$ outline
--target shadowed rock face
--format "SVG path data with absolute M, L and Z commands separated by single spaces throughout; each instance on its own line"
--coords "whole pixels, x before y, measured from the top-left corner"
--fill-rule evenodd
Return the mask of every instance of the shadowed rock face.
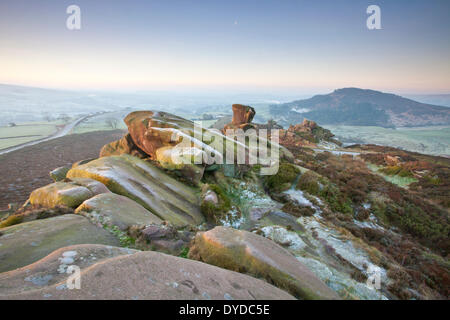
M 232 122 L 234 125 L 238 125 L 238 126 L 242 124 L 251 123 L 256 112 L 255 111 L 252 107 L 239 104 L 233 104 L 232 107 L 233 113 L 233 117 Z
M 100 152 L 99 157 L 111 156 L 112 155 L 128 154 L 144 159 L 150 157 L 135 145 L 130 135 L 131 134 L 127 134 L 119 140 L 111 142 L 112 143 L 107 144 L 102 148 Z
M 38 260 L 44 257 L 53 251 L 64 246 L 90 243 L 92 244 L 119 245 L 118 239 L 113 235 L 104 229 L 96 227 L 84 217 L 71 214 L 61 216 L 33 221 L 16 225 L 2 229 L 0 239 L 1 246 L 0 255 L 0 272 L 6 271 L 25 266 Z
M 228 129 L 241 129 L 245 130 L 253 126 L 250 125 L 256 113 L 254 109 L 252 107 L 239 104 L 234 104 L 232 105 L 233 115 L 232 122 L 224 126 L 224 132 Z
M 129 234 L 136 239 L 135 243 L 135 247 L 145 251 L 149 250 L 162 252 L 178 256 L 184 252 L 182 251 L 189 247 L 189 244 L 195 234 L 191 232 L 178 230 L 171 225 L 164 223 L 152 224 L 144 226 L 137 226 L 133 227 L 129 230 Z
M 279 287 L 302 299 L 338 299 L 337 294 L 329 288 L 306 267 L 296 259 L 293 255 L 283 248 L 270 240 L 250 232 L 222 227 L 217 227 L 206 232 L 201 232 L 196 235 L 193 246 L 189 253 L 190 257 L 210 264 L 264 278 Z
M 103 183 L 113 192 L 127 197 L 135 201 L 160 218 L 168 221 L 178 227 L 189 225 L 196 225 L 201 223 L 205 220 L 199 209 L 198 200 L 195 189 L 191 188 L 169 176 L 160 169 L 154 166 L 150 163 L 129 155 L 123 155 L 119 156 L 104 157 L 79 166 L 70 170 L 67 175 L 69 178 L 84 177 L 94 179 Z
M 199 262 L 150 251 L 143 252 L 113 247 L 88 245 L 90 246 L 75 246 L 61 249 L 32 265 L 27 267 L 28 272 L 22 269 L 0 274 L 0 286 L 6 289 L 0 293 L 0 299 L 166 299 L 184 299 L 193 300 L 222 299 L 241 299 L 245 300 L 264 299 L 294 299 L 291 295 L 261 280 Z M 68 290 L 66 282 L 67 277 L 62 276 L 58 273 L 64 254 L 81 268 L 81 290 Z M 92 256 L 98 257 L 99 262 L 93 263 Z

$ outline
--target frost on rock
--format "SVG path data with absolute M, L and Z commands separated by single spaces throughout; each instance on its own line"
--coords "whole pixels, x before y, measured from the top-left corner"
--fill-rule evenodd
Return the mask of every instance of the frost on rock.
M 270 197 L 266 195 L 264 191 L 259 189 L 257 186 L 245 182 L 241 182 L 237 191 L 241 199 L 249 203 L 253 207 L 259 207 L 274 206 L 274 201 Z
M 368 253 L 362 249 L 355 247 L 352 241 L 344 236 L 338 231 L 321 223 L 317 217 L 301 217 L 297 220 L 308 230 L 316 234 L 316 239 L 311 239 L 312 242 L 319 247 L 322 247 L 322 251 L 324 254 L 327 250 L 325 245 L 333 250 L 352 265 L 366 275 L 368 270 L 378 270 L 382 281 L 388 282 L 386 270 L 376 265 L 371 261 Z
M 223 226 L 232 228 L 239 229 L 243 222 L 245 222 L 245 218 L 244 217 L 240 215 L 240 213 L 237 208 L 233 206 L 230 211 L 226 214 L 224 219 L 220 220 L 220 222 Z
M 63 253 L 62 256 L 65 257 L 75 257 L 77 255 L 77 251 L 67 251 Z
M 318 146 L 327 150 L 334 150 L 338 148 L 339 146 L 336 144 L 328 141 L 322 140 L 317 144 Z
M 388 300 L 385 296 L 378 291 L 368 286 L 367 284 L 359 282 L 351 278 L 346 274 L 335 269 L 316 259 L 306 257 L 298 256 L 296 258 L 305 265 L 317 276 L 329 286 L 333 290 L 341 294 L 346 298 L 356 297 L 361 299 L 374 300 Z
M 315 273 L 343 298 L 348 299 L 386 299 L 382 292 L 373 288 L 365 283 L 365 281 L 359 282 L 352 277 L 353 270 L 358 270 L 367 277 L 371 276 L 375 271 L 380 278 L 382 286 L 386 286 L 390 281 L 387 276 L 387 271 L 374 263 L 371 259 L 368 249 L 357 244 L 351 235 L 345 234 L 322 218 L 322 210 L 313 204 L 301 190 L 292 189 L 285 192 L 294 200 L 304 206 L 309 206 L 315 209 L 316 213 L 312 216 L 303 216 L 297 219 L 298 223 L 304 227 L 305 231 L 298 232 L 287 230 L 282 227 L 274 225 L 261 228 L 264 236 L 285 247 Z M 348 266 L 336 264 L 336 256 L 346 261 Z M 362 224 L 370 224 L 379 228 L 375 221 L 360 222 Z
M 303 206 L 307 206 L 314 207 L 313 203 L 305 197 L 303 191 L 299 190 L 291 189 L 290 190 L 283 192 L 288 195 L 293 199 Z
M 298 189 L 291 188 L 283 193 L 287 194 L 293 201 L 298 203 L 301 206 L 314 208 L 315 212 L 314 216 L 319 216 L 322 212 L 321 208 L 312 203 L 311 200 L 308 199 L 303 191 Z M 319 198 L 315 196 L 308 195 L 310 198 L 316 200 L 319 205 L 323 205 L 323 201 Z
M 296 251 L 303 249 L 307 246 L 305 243 L 296 232 L 286 230 L 286 229 L 280 226 L 266 226 L 261 229 L 265 237 L 270 239 L 277 243 L 290 249 Z
M 381 226 L 377 223 L 377 218 L 371 213 L 369 216 L 368 221 L 359 221 L 355 219 L 353 219 L 353 223 L 359 227 L 362 228 L 367 228 L 376 229 L 382 231 L 386 231 L 386 229 Z
M 254 210 L 260 208 L 266 211 L 280 207 L 280 205 L 274 201 L 266 194 L 261 186 L 256 184 L 244 181 L 234 184 L 229 190 L 230 196 L 238 206 L 242 215 L 239 217 L 235 207 L 229 213 L 226 220 L 222 221 L 223 225 L 235 228 L 240 228 L 247 220 L 250 215 L 250 210 Z

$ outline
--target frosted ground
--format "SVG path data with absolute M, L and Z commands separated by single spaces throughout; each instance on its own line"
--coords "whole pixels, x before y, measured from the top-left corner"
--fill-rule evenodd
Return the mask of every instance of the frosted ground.
M 391 129 L 372 126 L 352 126 L 324 125 L 323 127 L 330 130 L 336 135 L 338 139 L 347 144 L 358 143 L 369 143 L 389 146 L 404 149 L 410 151 L 435 155 L 445 155 L 450 156 L 450 126 L 443 126 L 404 128 Z

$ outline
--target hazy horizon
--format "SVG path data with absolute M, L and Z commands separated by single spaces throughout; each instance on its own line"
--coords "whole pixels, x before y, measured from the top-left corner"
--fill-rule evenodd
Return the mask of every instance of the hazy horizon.
M 365 90 L 373 90 L 397 95 L 411 99 L 410 97 L 419 96 L 450 96 L 450 90 L 447 92 L 438 93 L 434 92 L 425 92 L 421 93 L 415 92 L 400 92 L 385 90 L 378 90 L 371 88 L 358 87 L 354 86 L 350 87 L 338 87 L 330 89 L 326 89 L 313 91 L 307 91 L 301 88 L 292 89 L 288 88 L 278 88 L 274 89 L 269 92 L 265 89 L 258 89 L 238 88 L 234 89 L 224 88 L 217 88 L 213 89 L 205 87 L 194 88 L 180 87 L 169 87 L 164 89 L 150 88 L 144 89 L 140 88 L 132 89 L 122 89 L 89 88 L 91 89 L 83 88 L 50 87 L 42 86 L 31 86 L 14 83 L 0 83 L 0 86 L 22 87 L 24 88 L 73 92 L 83 93 L 126 94 L 138 94 L 161 93 L 176 93 L 208 96 L 222 94 L 231 95 L 229 94 L 264 95 L 284 95 L 293 96 L 298 95 L 300 99 L 306 97 L 311 97 L 315 95 L 321 95 L 328 94 L 338 89 L 351 88 L 357 88 Z
M 53 89 L 107 91 L 180 90 L 184 91 L 273 92 L 308 94 L 328 93 L 338 88 L 349 87 L 365 88 L 399 94 L 448 94 L 450 90 L 450 43 L 448 39 L 450 1 L 376 1 L 381 10 L 381 30 L 368 30 L 366 26 L 367 8 L 373 1 L 229 1 L 225 3 L 212 1 L 197 1 L 193 3 L 182 1 L 76 1 L 81 10 L 81 30 L 66 29 L 67 8 L 73 1 L 31 1 L 0 2 L 0 36 L 3 40 L 0 55 L 0 83 Z

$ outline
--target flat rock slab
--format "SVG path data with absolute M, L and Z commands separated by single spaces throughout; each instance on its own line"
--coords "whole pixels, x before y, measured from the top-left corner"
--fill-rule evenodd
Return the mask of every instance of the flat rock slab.
M 53 207 L 60 205 L 75 208 L 81 204 L 84 201 L 98 194 L 111 192 L 103 184 L 93 179 L 83 178 L 76 178 L 59 181 L 37 189 L 32 192 L 30 196 L 30 204 L 48 207 Z
M 77 300 L 86 299 L 129 299 L 194 300 L 219 299 L 223 300 L 242 299 L 248 300 L 259 299 L 294 299 L 291 295 L 261 280 L 242 274 L 223 269 L 200 262 L 150 251 L 146 251 L 127 255 L 122 255 L 104 260 L 81 270 L 81 276 L 80 289 L 68 289 L 67 280 L 47 285 L 41 289 L 24 291 L 0 296 L 0 299 L 37 299 L 60 300 L 73 299 Z M 19 273 L 24 270 L 9 273 L 10 281 L 18 281 Z M 52 258 L 44 259 L 41 263 L 49 263 L 55 258 L 56 254 Z M 7 283 L 9 278 L 7 274 L 0 283 Z
M 101 158 L 71 169 L 67 175 L 70 178 L 82 177 L 95 179 L 103 183 L 113 192 L 127 197 L 137 202 L 157 216 L 162 219 L 170 222 L 176 226 L 197 225 L 203 222 L 204 218 L 200 211 L 196 190 L 184 184 L 169 176 L 160 169 L 148 162 L 129 155 L 120 155 Z
M 189 253 L 190 257 L 204 262 L 224 268 L 249 274 L 254 276 L 263 278 L 276 286 L 289 292 L 298 298 L 305 299 L 338 299 L 337 294 L 328 287 L 305 266 L 301 263 L 290 253 L 285 249 L 270 240 L 250 232 L 223 227 L 217 227 L 206 232 L 199 232 L 194 239 L 194 243 Z
M 132 249 L 94 244 L 83 244 L 60 248 L 42 259 L 30 265 L 0 274 L 0 297 L 21 293 L 31 290 L 41 289 L 67 280 L 68 276 L 67 269 L 69 265 L 76 265 L 82 270 L 101 261 L 121 255 L 126 255 L 138 252 Z
M 134 225 L 142 225 L 159 224 L 163 221 L 136 202 L 126 197 L 112 193 L 104 193 L 91 198 L 83 202 L 74 212 L 84 215 L 98 223 L 105 223 L 109 225 L 116 226 L 121 230 L 125 230 Z
M 1 229 L 0 244 L 0 272 L 12 270 L 32 263 L 44 257 L 56 249 L 70 245 L 81 244 L 99 244 L 119 246 L 119 241 L 114 235 L 107 231 L 93 225 L 87 218 L 77 215 L 69 214 L 56 217 L 28 222 Z

